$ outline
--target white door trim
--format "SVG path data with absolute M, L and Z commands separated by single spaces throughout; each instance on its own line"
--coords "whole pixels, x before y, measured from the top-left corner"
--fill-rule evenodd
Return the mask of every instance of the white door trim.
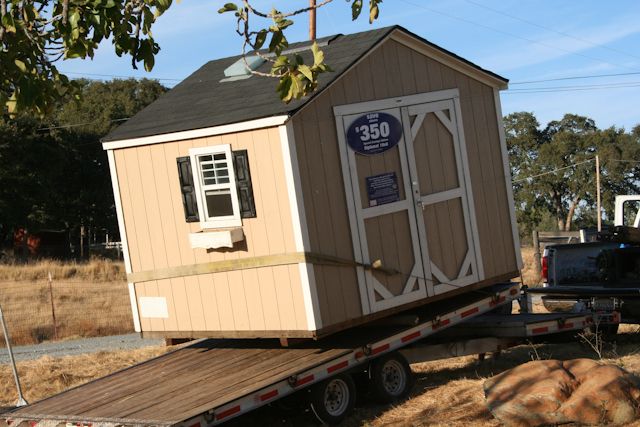
M 484 279 L 484 272 L 478 234 L 468 161 L 460 110 L 459 93 L 458 88 L 440 91 L 339 106 L 334 107 L 342 170 L 355 258 L 358 263 L 372 262 L 369 257 L 364 220 L 370 218 L 399 211 L 416 212 L 409 216 L 411 233 L 417 233 L 419 239 L 412 239 L 416 261 L 411 276 L 418 276 L 418 291 L 409 292 L 415 284 L 415 280 L 406 282 L 402 295 L 389 297 L 389 291 L 375 279 L 371 271 L 358 266 L 358 282 L 364 315 L 416 300 L 415 292 L 423 292 L 424 296 L 442 293 L 452 287 L 462 286 Z M 386 109 L 400 114 L 403 127 L 403 135 L 398 145 L 406 199 L 402 201 L 369 208 L 363 208 L 356 168 L 356 153 L 348 148 L 345 133 L 345 117 L 372 111 L 383 112 Z M 453 138 L 459 187 L 438 193 L 420 197 L 418 185 L 412 178 L 417 177 L 413 141 L 427 112 L 434 112 L 439 121 L 451 132 Z M 430 204 L 455 198 L 461 198 L 468 248 L 457 278 L 449 279 L 434 265 L 430 262 L 424 221 L 415 204 L 419 202 Z M 432 271 L 440 277 L 441 284 L 433 286 Z M 409 118 L 410 111 L 415 113 L 416 120 L 412 126 Z M 376 302 L 376 293 L 384 298 Z M 449 110 L 449 117 L 445 114 L 442 110 Z M 470 269 L 472 274 L 464 275 Z M 410 144 L 407 135 L 412 139 Z
M 360 264 L 364 263 L 360 238 L 360 233 L 356 213 L 356 204 L 349 166 L 348 155 L 349 155 L 344 130 L 344 121 L 342 116 L 335 114 L 338 142 L 338 146 L 340 154 L 342 174 L 345 191 L 351 236 L 355 262 Z M 369 304 L 369 297 L 366 284 L 365 271 L 363 267 L 356 267 L 356 271 L 362 311 L 363 315 L 371 314 L 371 308 Z
M 459 96 L 459 91 L 456 87 L 455 89 L 450 89 L 432 92 L 411 95 L 400 97 L 369 101 L 352 104 L 336 106 L 333 108 L 335 116 L 342 116 L 363 113 L 369 111 L 373 111 L 389 109 L 444 100 L 453 98 Z

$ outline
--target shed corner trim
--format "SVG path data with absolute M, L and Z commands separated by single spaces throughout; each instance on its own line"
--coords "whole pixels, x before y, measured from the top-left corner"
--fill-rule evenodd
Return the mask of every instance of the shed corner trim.
M 279 126 L 287 122 L 291 118 L 289 114 L 262 118 L 236 123 L 198 129 L 161 134 L 141 137 L 103 142 L 102 145 L 104 150 L 110 150 L 162 143 L 213 136 Z
M 303 194 L 294 133 L 292 122 L 290 121 L 285 124 L 279 126 L 280 139 L 283 158 L 289 203 L 294 235 L 296 250 L 302 252 L 309 251 L 311 247 Z M 298 264 L 301 282 L 308 330 L 318 330 L 322 328 L 322 321 L 313 264 L 302 262 Z

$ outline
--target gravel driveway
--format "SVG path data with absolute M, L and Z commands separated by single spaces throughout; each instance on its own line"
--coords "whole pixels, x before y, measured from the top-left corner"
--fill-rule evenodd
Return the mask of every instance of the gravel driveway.
M 14 346 L 13 349 L 14 356 L 17 361 L 36 359 L 46 355 L 53 357 L 57 357 L 90 353 L 101 351 L 124 350 L 130 350 L 150 346 L 164 345 L 164 340 L 160 339 L 142 339 L 139 335 L 135 334 L 120 335 L 53 342 L 42 343 L 36 345 Z M 0 350 L 0 363 L 9 363 L 9 357 L 7 349 L 3 347 Z

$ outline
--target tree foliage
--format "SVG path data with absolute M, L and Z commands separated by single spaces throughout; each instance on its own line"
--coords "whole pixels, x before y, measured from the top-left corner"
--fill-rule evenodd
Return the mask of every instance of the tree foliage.
M 634 161 L 640 158 L 640 127 L 629 133 L 617 128 L 598 129 L 593 119 L 573 114 L 566 114 L 562 119 L 551 121 L 543 130 L 532 113 L 520 112 L 507 115 L 504 121 L 511 166 L 518 219 L 522 231 L 528 234 L 534 228 L 552 218 L 557 230 L 570 230 L 577 220 L 583 227 L 595 225 L 596 211 L 596 192 L 595 155 L 600 158 L 602 204 L 606 218 L 613 218 L 614 195 L 639 192 L 640 164 Z
M 35 112 L 41 116 L 50 111 L 57 101 L 73 92 L 77 94 L 78 86 L 57 70 L 55 63 L 61 59 L 93 57 L 95 50 L 102 41 L 110 39 L 117 55 L 130 55 L 133 68 L 137 68 L 137 63 L 143 63 L 146 70 L 150 71 L 154 65 L 154 55 L 158 53 L 159 47 L 152 37 L 151 28 L 157 18 L 170 7 L 172 0 L 0 0 L 0 104 L 11 114 L 21 111 Z
M 326 0 L 318 2 L 315 7 L 309 7 L 287 12 L 280 11 L 274 8 L 269 12 L 262 12 L 255 8 L 250 0 L 244 0 L 240 3 L 227 3 L 217 12 L 222 13 L 234 13 L 237 20 L 236 33 L 243 38 L 242 54 L 248 71 L 259 76 L 277 78 L 279 82 L 277 89 L 278 94 L 283 101 L 287 103 L 305 96 L 316 90 L 318 77 L 322 73 L 330 72 L 331 68 L 324 62 L 324 55 L 316 43 L 312 44 L 313 58 L 313 64 L 305 64 L 303 57 L 298 54 L 286 54 L 286 49 L 289 44 L 284 31 L 294 24 L 292 17 L 326 5 L 334 0 Z M 251 69 L 246 62 L 247 48 L 272 65 L 269 73 L 260 72 Z M 369 0 L 369 22 L 373 23 L 378 17 L 381 0 Z M 347 0 L 351 5 L 352 20 L 356 20 L 361 14 L 363 6 L 363 0 Z M 270 23 L 266 26 L 257 28 L 252 27 L 253 19 L 262 19 Z
M 70 99 L 60 103 L 55 112 L 41 119 L 25 114 L 0 122 L 0 229 L 5 235 L 18 227 L 26 227 L 33 230 L 44 229 L 77 229 L 80 224 L 110 231 L 110 235 L 117 235 L 117 225 L 107 157 L 99 141 L 109 131 L 120 123 L 120 119 L 127 119 L 153 101 L 166 90 L 159 82 L 147 80 L 138 81 L 132 79 L 107 82 L 78 81 L 78 85 L 83 96 L 81 101 Z
M 42 116 L 49 112 L 61 98 L 79 94 L 80 87 L 57 69 L 56 64 L 61 59 L 92 58 L 99 44 L 105 40 L 110 40 L 117 55 L 129 55 L 134 70 L 140 62 L 148 72 L 154 67 L 155 56 L 161 48 L 153 38 L 151 29 L 157 18 L 171 6 L 173 0 L 0 0 L 0 113 L 14 114 L 26 111 Z M 306 64 L 300 55 L 284 53 L 289 44 L 284 31 L 293 24 L 292 17 L 310 11 L 309 7 L 285 13 L 274 8 L 269 12 L 262 12 L 254 8 L 249 0 L 238 3 L 225 3 L 219 13 L 233 12 L 237 19 L 237 33 L 243 37 L 243 55 L 247 55 L 247 49 L 254 51 L 272 64 L 270 73 L 254 73 L 278 79 L 277 92 L 284 103 L 302 97 L 316 90 L 319 74 L 332 71 L 325 61 L 323 52 L 315 44 L 313 50 L 313 63 Z M 369 21 L 373 22 L 378 17 L 381 0 L 369 0 Z M 351 5 L 351 13 L 354 20 L 361 15 L 364 0 L 347 0 Z M 250 24 L 250 18 L 266 19 L 270 23 L 263 28 L 254 29 Z M 334 0 L 319 1 L 315 8 L 319 8 Z

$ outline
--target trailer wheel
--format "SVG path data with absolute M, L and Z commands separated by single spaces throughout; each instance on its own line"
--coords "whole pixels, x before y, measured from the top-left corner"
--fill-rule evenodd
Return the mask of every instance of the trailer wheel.
M 370 372 L 371 389 L 376 400 L 386 403 L 393 403 L 406 397 L 413 387 L 415 380 L 413 374 L 407 361 L 400 353 L 394 352 L 374 360 L 371 365 Z
M 341 422 L 351 411 L 355 405 L 356 393 L 355 383 L 349 374 L 340 374 L 327 379 L 313 386 L 310 391 L 310 405 L 313 412 L 319 421 L 326 425 L 335 425 Z

